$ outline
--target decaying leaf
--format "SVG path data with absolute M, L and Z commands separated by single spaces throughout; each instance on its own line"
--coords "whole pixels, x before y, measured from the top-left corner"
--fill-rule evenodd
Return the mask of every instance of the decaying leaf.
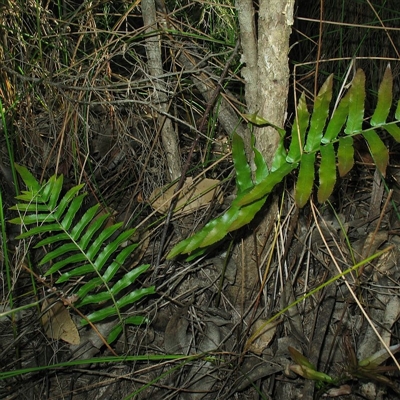
M 63 340 L 68 343 L 75 345 L 80 344 L 80 337 L 76 325 L 72 320 L 68 310 L 61 301 L 47 300 L 45 298 L 42 308 L 42 312 L 45 311 L 41 319 L 42 324 L 47 337 L 58 340 Z
M 274 321 L 266 324 L 266 320 L 260 319 L 254 323 L 251 336 L 247 342 L 245 348 L 257 355 L 261 355 L 264 350 L 268 347 L 275 334 L 277 325 L 281 322 L 279 321 Z
M 205 206 L 215 199 L 221 204 L 224 200 L 219 188 L 220 181 L 206 178 L 200 180 L 193 184 L 193 178 L 189 177 L 188 176 L 179 195 L 177 204 L 174 210 L 176 214 L 189 212 Z M 177 183 L 167 188 L 156 188 L 150 197 L 150 202 L 153 208 L 163 214 L 167 213 L 177 184 Z

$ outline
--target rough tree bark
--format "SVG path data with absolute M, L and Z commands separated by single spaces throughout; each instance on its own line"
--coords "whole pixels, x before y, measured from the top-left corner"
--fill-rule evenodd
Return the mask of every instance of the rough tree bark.
M 155 95 L 154 102 L 159 104 L 160 111 L 167 113 L 169 108 L 167 94 L 167 86 L 164 80 L 161 78 L 164 74 L 162 63 L 162 58 L 160 42 L 160 36 L 153 32 L 157 31 L 157 24 L 155 0 L 142 0 L 142 13 L 144 24 L 147 28 L 145 33 L 154 33 L 146 38 L 146 52 L 148 59 L 148 63 L 149 71 L 154 80 Z M 161 135 L 167 161 L 169 175 L 171 180 L 178 179 L 181 175 L 181 166 L 178 141 L 177 135 L 173 128 L 172 121 L 164 116 L 159 115 L 158 120 L 158 127 L 161 131 Z
M 242 61 L 245 65 L 241 72 L 246 84 L 245 94 L 248 112 L 258 114 L 273 124 L 283 127 L 286 113 L 289 81 L 289 67 L 288 63 L 289 39 L 293 22 L 294 0 L 260 0 L 258 11 L 254 7 L 254 2 L 250 0 L 236 0 L 240 29 L 240 36 L 242 47 Z M 259 216 L 255 232 L 248 236 L 239 248 L 238 259 L 244 269 L 238 284 L 245 288 L 242 297 L 245 302 L 254 298 L 254 290 L 259 290 L 260 286 L 259 260 L 263 257 L 261 250 L 268 251 L 268 235 L 276 219 L 278 208 L 277 201 L 269 201 L 268 210 Z M 256 145 L 270 165 L 279 141 L 279 135 L 277 131 L 270 127 L 255 129 Z

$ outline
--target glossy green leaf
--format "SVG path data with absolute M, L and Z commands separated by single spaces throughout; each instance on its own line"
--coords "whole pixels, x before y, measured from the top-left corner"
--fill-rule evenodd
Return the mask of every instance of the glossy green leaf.
M 339 134 L 342 130 L 348 116 L 349 108 L 350 95 L 350 91 L 348 91 L 345 96 L 341 100 L 337 108 L 334 112 L 329 122 L 324 135 L 321 141 L 324 144 L 329 143 L 337 138 Z
M 115 259 L 107 268 L 103 274 L 103 278 L 106 282 L 110 281 L 123 265 L 126 260 L 133 252 L 139 245 L 138 243 L 133 243 L 126 247 L 121 250 Z M 126 274 L 123 279 L 128 279 Z M 115 283 L 114 288 L 115 290 L 115 285 L 118 285 L 116 284 Z
M 279 133 L 280 137 L 277 148 L 274 155 L 271 167 L 272 172 L 277 170 L 282 167 L 286 163 L 287 153 L 285 147 L 285 134 Z M 259 183 L 269 175 L 267 174 L 256 181 L 257 185 Z
M 53 264 L 49 270 L 45 273 L 45 277 L 59 271 L 62 268 L 68 265 L 73 264 L 78 264 L 87 260 L 87 258 L 85 254 L 75 254 L 68 257 Z M 93 268 L 89 266 L 85 271 L 87 271 L 83 273 L 88 273 L 93 271 Z M 72 276 L 78 276 L 75 274 L 73 275 L 69 275 Z
M 389 347 L 390 353 L 384 348 L 377 351 L 375 353 L 368 357 L 364 359 L 359 361 L 358 364 L 359 366 L 364 368 L 373 370 L 391 357 L 397 352 L 400 350 L 400 344 L 395 344 Z
M 363 135 L 367 142 L 371 154 L 375 162 L 377 168 L 378 168 L 382 175 L 386 175 L 386 170 L 389 160 L 389 154 L 388 150 L 385 145 L 374 130 L 364 131 Z
M 63 220 L 61 221 L 61 225 L 64 229 L 68 231 L 69 230 L 74 219 L 81 206 L 86 195 L 86 193 L 80 195 L 75 197 L 71 202 L 66 213 L 65 214 Z
M 25 203 L 21 203 L 17 205 L 9 208 L 11 209 L 9 210 L 15 210 L 21 212 L 19 213 L 34 212 L 36 213 L 41 212 L 48 212 L 49 210 L 47 205 L 45 204 L 31 203 L 23 204 Z M 30 201 L 29 197 L 27 200 L 24 201 Z M 18 201 L 22 199 L 18 198 Z M 16 197 L 21 197 L 22 196 L 18 196 Z
M 107 342 L 108 344 L 112 344 L 119 336 L 123 331 L 123 324 L 126 325 L 133 325 L 138 326 L 149 322 L 148 318 L 140 316 L 132 316 L 125 319 L 124 320 L 122 325 L 122 323 L 118 323 L 117 325 L 113 327 L 107 338 Z
M 148 295 L 156 293 L 154 287 L 149 287 L 135 290 L 131 292 L 117 301 L 116 304 L 108 307 L 105 307 L 90 314 L 86 317 L 93 323 L 98 322 L 110 317 L 117 315 L 117 309 L 121 309 L 126 306 L 134 303 L 138 301 L 142 298 Z M 88 324 L 87 320 L 82 320 L 80 325 L 84 326 Z
M 245 194 L 239 199 L 237 204 L 240 206 L 244 206 L 252 203 L 266 196 L 271 193 L 275 186 L 283 181 L 283 180 L 291 171 L 297 167 L 297 164 L 292 164 L 286 163 L 277 170 L 270 173 L 266 178 L 247 193 Z
M 47 246 L 54 243 L 58 243 L 62 241 L 65 241 L 70 240 L 70 236 L 66 233 L 62 232 L 64 233 L 54 234 L 52 234 L 52 235 L 42 240 L 35 245 L 34 248 L 39 248 L 45 246 Z
M 54 179 L 54 183 L 51 187 L 51 192 L 49 198 L 48 205 L 50 210 L 54 210 L 56 208 L 58 201 L 63 185 L 63 175 L 60 175 L 57 179 L 54 175 L 51 179 Z
M 38 265 L 42 265 L 63 255 L 74 251 L 79 251 L 79 249 L 76 244 L 72 242 L 73 243 L 66 243 L 60 246 L 54 250 L 46 254 L 42 259 Z
M 399 127 L 395 124 L 387 124 L 382 126 L 382 128 L 386 130 L 396 141 L 396 142 L 400 142 L 400 127 Z
M 395 117 L 398 122 L 400 119 L 400 101 L 398 101 L 395 113 Z
M 284 134 L 285 130 L 282 128 L 270 122 L 262 117 L 256 113 L 252 114 L 243 114 L 243 118 L 244 116 L 248 121 L 257 126 L 270 126 L 277 130 L 280 134 Z
M 331 195 L 333 191 L 336 181 L 336 160 L 334 147 L 332 143 L 330 143 L 325 145 L 321 146 L 320 150 L 321 156 L 321 161 L 319 169 L 319 182 L 318 193 L 317 195 L 319 203 L 324 203 Z
M 295 163 L 300 161 L 304 146 L 306 133 L 309 123 L 310 115 L 307 108 L 305 93 L 303 92 L 299 100 L 297 107 L 297 115 L 292 127 L 291 141 L 288 154 L 286 160 L 290 163 Z
M 55 215 L 53 214 L 49 214 L 45 213 L 47 214 L 40 214 L 34 215 L 36 214 L 23 215 L 23 216 L 19 218 L 23 225 L 27 225 L 45 223 L 50 223 L 56 221 Z M 18 222 L 13 222 L 17 219 L 13 219 L 9 222 L 13 223 L 17 223 Z
M 134 229 L 132 229 L 121 233 L 117 238 L 110 243 L 106 245 L 104 249 L 99 253 L 98 257 L 94 260 L 94 265 L 97 271 L 100 271 L 121 244 L 125 242 L 133 235 Z M 118 227 L 122 226 L 122 222 L 121 224 L 116 224 L 112 227 Z M 88 256 L 90 252 L 90 248 L 88 254 Z M 94 258 L 89 258 L 92 259 Z
M 333 384 L 336 382 L 333 378 L 326 374 L 306 366 L 296 365 L 290 365 L 290 369 L 294 372 L 303 377 L 307 379 L 326 383 Z
M 61 277 L 55 282 L 58 284 L 65 282 L 72 278 L 80 276 L 85 276 L 88 274 L 93 273 L 94 269 L 93 265 L 89 263 L 90 264 L 85 264 L 75 268 L 61 275 Z M 72 264 L 78 264 L 80 256 L 77 254 L 67 258 L 64 263 L 61 262 L 59 263 L 63 265 L 57 266 L 57 271 L 66 266 Z M 85 261 L 83 260 L 87 257 L 83 256 L 81 261 Z M 49 270 L 45 275 L 45 276 L 49 275 Z
M 136 279 L 139 275 L 148 270 L 149 265 L 139 267 L 122 275 L 116 283 L 111 281 L 122 268 L 125 262 L 139 244 L 135 243 L 122 248 L 122 244 L 131 238 L 136 229 L 126 230 L 112 238 L 122 226 L 122 222 L 104 228 L 105 222 L 110 215 L 103 215 L 95 218 L 100 205 L 93 206 L 85 212 L 81 218 L 75 218 L 80 213 L 86 193 L 77 195 L 83 185 L 78 185 L 72 188 L 60 199 L 62 189 L 63 177 L 52 176 L 48 181 L 40 185 L 26 169 L 22 167 L 18 168 L 31 191 L 25 191 L 16 199 L 20 202 L 13 208 L 23 214 L 11 221 L 22 225 L 38 224 L 24 233 L 19 238 L 25 238 L 44 233 L 50 234 L 42 240 L 34 247 L 53 246 L 39 262 L 39 265 L 53 263 L 44 276 L 61 273 L 56 285 L 72 279 L 84 277 L 86 282 L 79 291 L 80 300 L 76 306 L 112 300 L 114 308 L 106 308 L 103 317 L 120 314 L 119 309 L 135 302 L 145 295 L 154 293 L 154 287 L 130 291 L 122 297 L 117 299 Z M 140 322 L 146 320 L 142 316 L 135 319 L 125 319 L 129 323 Z M 102 312 L 93 317 L 99 322 L 102 317 Z M 71 267 L 68 272 L 62 271 L 67 267 Z M 105 272 L 101 272 L 106 265 Z
M 97 204 L 96 205 L 88 209 L 72 229 L 70 235 L 72 240 L 77 241 L 80 239 L 83 232 L 90 224 L 92 222 L 96 215 L 100 206 L 101 205 Z
M 35 204 L 39 204 L 37 198 L 38 196 L 29 191 L 21 191 L 21 194 L 15 197 L 15 199 L 24 201 L 29 202 L 34 202 Z M 21 203 L 17 205 L 12 207 L 9 209 L 16 210 L 17 210 L 20 205 L 21 207 Z
M 51 233 L 64 230 L 58 225 L 60 224 L 51 224 L 47 225 L 44 225 L 38 226 L 29 230 L 26 232 L 16 237 L 18 239 L 23 239 L 37 235 L 43 233 Z M 20 225 L 24 224 L 21 220 Z M 14 223 L 18 223 L 18 222 L 12 222 Z M 13 221 L 8 221 L 11 222 Z
M 315 153 L 304 153 L 301 160 L 298 178 L 296 185 L 295 192 L 295 200 L 298 207 L 301 208 L 307 203 L 311 195 L 314 181 L 315 171 Z
M 291 346 L 287 346 L 291 357 L 295 363 L 299 365 L 304 367 L 308 367 L 309 369 L 316 370 L 316 367 L 311 363 L 307 357 L 306 357 L 296 349 Z
M 247 160 L 245 152 L 243 139 L 235 132 L 232 139 L 232 157 L 235 169 L 236 175 L 236 183 L 239 194 L 244 191 L 253 185 L 252 180 L 251 170 Z
M 339 139 L 338 156 L 338 168 L 340 177 L 344 176 L 353 168 L 354 162 L 354 155 L 353 138 L 349 136 L 350 137 L 342 137 Z
M 345 130 L 345 133 L 350 135 L 361 131 L 364 117 L 365 90 L 365 74 L 362 69 L 358 69 L 354 78 L 351 86 L 349 90 L 349 113 Z
M 55 211 L 55 218 L 59 220 L 61 219 L 68 205 L 69 204 L 84 185 L 85 184 L 81 184 L 73 187 L 64 195 Z M 87 195 L 87 193 L 84 194 Z
M 308 152 L 317 151 L 320 147 L 324 129 L 329 112 L 329 108 L 332 97 L 333 74 L 332 73 L 324 83 L 319 92 L 315 100 L 312 114 L 310 122 L 310 126 L 307 137 L 306 144 L 304 149 Z
M 79 242 L 79 247 L 85 250 L 94 236 L 99 230 L 110 215 L 111 214 L 105 214 L 98 217 L 90 224 L 85 233 L 82 237 Z
M 254 163 L 256 167 L 255 179 L 256 183 L 258 183 L 265 178 L 269 174 L 269 170 L 265 160 L 260 151 L 256 148 L 255 143 L 255 137 L 256 136 L 252 135 L 252 147 L 254 154 Z
M 97 238 L 96 238 L 87 251 L 87 255 L 90 260 L 94 260 L 100 249 L 106 240 L 112 236 L 118 229 L 122 227 L 123 223 L 122 222 L 110 226 L 104 229 Z
M 32 193 L 37 193 L 41 190 L 41 186 L 39 183 L 34 177 L 28 170 L 25 166 L 21 166 L 15 163 L 14 166 L 20 176 L 25 184 L 29 189 L 29 191 L 34 192 Z
M 135 268 L 127 273 L 118 281 L 112 286 L 109 292 L 107 291 L 89 295 L 86 295 L 95 288 L 101 280 L 97 278 L 93 279 L 96 285 L 92 284 L 86 284 L 78 291 L 77 296 L 83 300 L 78 303 L 78 307 L 89 304 L 94 304 L 102 302 L 109 300 L 113 297 L 117 296 L 121 291 L 131 285 L 142 274 L 147 271 L 150 265 L 146 264 L 139 267 Z
M 54 198 L 59 196 L 61 190 L 60 187 L 60 182 L 62 188 L 63 178 L 62 176 L 58 177 L 58 178 L 54 175 L 50 177 L 48 181 L 44 183 L 41 189 L 38 193 L 37 195 L 38 201 L 39 201 L 48 205 L 49 209 L 52 209 L 50 208 L 51 198 L 54 203 Z
M 393 95 L 392 93 L 393 85 L 393 78 L 391 70 L 390 64 L 388 64 L 378 91 L 378 100 L 377 105 L 370 122 L 371 126 L 377 126 L 385 124 L 387 118 L 389 114 L 392 103 L 392 99 Z

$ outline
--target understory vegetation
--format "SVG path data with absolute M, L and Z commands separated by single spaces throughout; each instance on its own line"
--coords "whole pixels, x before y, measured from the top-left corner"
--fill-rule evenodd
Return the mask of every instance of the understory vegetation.
M 347 399 L 396 399 L 400 394 L 399 376 L 400 254 L 400 167 L 399 12 L 395 2 L 346 1 L 302 2 L 296 6 L 288 60 L 291 72 L 285 126 L 275 126 L 265 115 L 247 110 L 236 1 L 72 1 L 7 0 L 0 7 L 0 279 L 0 397 L 8 399 L 148 399 L 288 399 L 331 397 Z M 279 135 L 279 145 L 270 160 L 256 145 L 262 127 L 272 127 Z M 248 277 L 241 244 L 248 237 L 253 239 L 258 272 L 255 285 Z M 259 233 L 259 222 L 274 201 L 279 205 L 270 231 Z M 257 14 L 261 5 L 250 1 Z

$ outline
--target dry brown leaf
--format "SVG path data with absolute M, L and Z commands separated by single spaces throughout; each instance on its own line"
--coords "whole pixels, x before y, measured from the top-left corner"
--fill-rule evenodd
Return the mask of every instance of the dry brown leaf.
M 213 199 L 217 199 L 220 204 L 224 201 L 219 187 L 220 181 L 212 179 L 204 178 L 193 185 L 193 178 L 189 177 L 188 176 L 179 195 L 177 204 L 174 210 L 176 214 L 186 213 L 200 208 L 210 203 Z M 177 184 L 177 183 L 167 189 L 163 188 L 158 188 L 154 190 L 150 197 L 150 202 L 153 208 L 163 214 L 167 213 Z
M 262 319 L 258 319 L 254 324 L 252 330 L 252 334 L 246 343 L 245 348 L 257 355 L 261 355 L 264 350 L 268 347 L 274 336 L 276 331 L 277 326 L 281 321 L 275 321 L 268 323 Z
M 80 344 L 80 337 L 76 325 L 72 320 L 69 312 L 61 301 L 49 301 L 45 299 L 42 308 L 42 312 L 45 311 L 41 319 L 42 324 L 47 337 L 58 340 L 63 340 L 68 343 L 76 345 Z

